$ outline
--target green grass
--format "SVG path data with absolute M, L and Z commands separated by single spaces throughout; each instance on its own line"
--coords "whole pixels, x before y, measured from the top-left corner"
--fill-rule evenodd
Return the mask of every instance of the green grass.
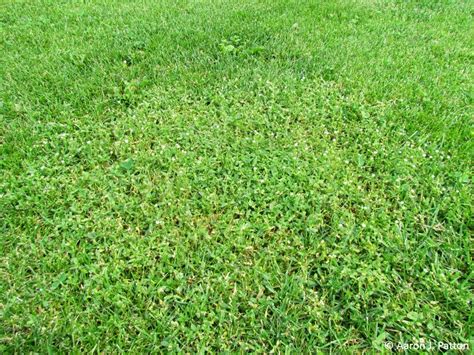
M 234 351 L 287 352 L 382 350 L 384 342 L 438 341 L 464 343 L 473 340 L 473 183 L 473 23 L 474 3 L 467 0 L 206 1 L 0 1 L 0 173 L 0 352 Z

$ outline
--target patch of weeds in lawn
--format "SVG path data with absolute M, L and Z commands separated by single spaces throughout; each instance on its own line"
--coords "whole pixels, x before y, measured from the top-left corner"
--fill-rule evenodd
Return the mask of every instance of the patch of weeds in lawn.
M 1 63 L 0 140 L 0 251 L 0 350 L 6 352 L 30 351 L 233 352 L 382 351 L 385 343 L 408 343 L 419 340 L 464 343 L 472 341 L 472 108 L 470 96 L 471 2 L 321 1 L 226 2 L 114 1 L 57 3 L 45 0 L 37 2 L 6 2 L 0 12 Z

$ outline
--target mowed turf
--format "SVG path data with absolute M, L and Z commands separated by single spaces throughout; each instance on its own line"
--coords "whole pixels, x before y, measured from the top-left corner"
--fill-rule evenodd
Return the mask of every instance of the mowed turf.
M 0 171 L 0 352 L 174 352 L 219 351 L 292 352 L 382 350 L 385 342 L 439 341 L 462 343 L 472 341 L 473 323 L 473 193 L 472 179 L 473 137 L 473 1 L 390 0 L 280 1 L 1 1 L 0 6 Z

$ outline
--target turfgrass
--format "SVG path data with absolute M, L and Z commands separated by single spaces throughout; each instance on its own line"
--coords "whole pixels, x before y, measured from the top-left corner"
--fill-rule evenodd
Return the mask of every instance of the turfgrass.
M 159 1 L 0 1 L 1 148 L 0 213 L 0 351 L 133 351 L 300 351 L 383 349 L 384 342 L 415 342 L 421 339 L 462 343 L 472 340 L 472 137 L 473 2 L 467 1 Z

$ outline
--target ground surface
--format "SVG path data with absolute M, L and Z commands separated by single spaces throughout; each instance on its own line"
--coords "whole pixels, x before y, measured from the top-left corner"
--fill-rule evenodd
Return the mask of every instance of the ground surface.
M 311 351 L 318 349 L 381 349 L 385 341 L 410 342 L 423 339 L 466 343 L 472 336 L 472 185 L 470 169 L 473 151 L 472 107 L 473 21 L 474 2 L 464 1 L 110 1 L 0 1 L 1 86 L 0 165 L 0 350 L 120 351 L 183 350 Z

